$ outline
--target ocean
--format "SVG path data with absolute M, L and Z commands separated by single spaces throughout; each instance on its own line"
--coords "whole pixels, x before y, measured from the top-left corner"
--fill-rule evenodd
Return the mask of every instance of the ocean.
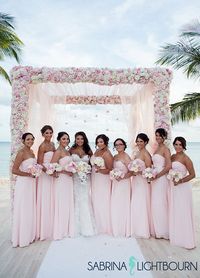
M 5 178 L 9 177 L 9 170 L 10 152 L 10 142 L 0 142 L 0 178 Z M 200 177 L 200 142 L 188 142 L 187 145 L 187 150 L 186 152 L 189 156 L 193 162 L 196 173 L 196 177 Z M 91 146 L 93 145 L 92 143 Z

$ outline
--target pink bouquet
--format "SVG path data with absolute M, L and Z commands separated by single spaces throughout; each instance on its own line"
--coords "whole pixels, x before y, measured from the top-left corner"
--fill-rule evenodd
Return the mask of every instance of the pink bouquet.
M 128 165 L 129 172 L 130 171 L 132 171 L 136 173 L 142 171 L 143 164 L 138 160 L 132 160 Z
M 120 170 L 116 168 L 111 171 L 110 172 L 110 179 L 113 180 L 117 179 L 118 178 L 123 178 L 124 177 L 124 173 Z
M 68 172 L 75 173 L 77 172 L 77 166 L 75 162 L 71 162 L 65 166 L 64 169 L 64 170 Z
M 51 175 L 55 172 L 61 172 L 62 170 L 62 166 L 60 164 L 56 163 L 48 163 L 50 164 L 46 165 L 47 170 L 46 171 L 47 174 L 50 175 Z
M 31 176 L 38 177 L 41 175 L 43 167 L 42 166 L 42 165 L 35 163 L 35 164 L 28 166 L 27 170 L 28 168 L 28 173 L 30 173 L 33 175 Z

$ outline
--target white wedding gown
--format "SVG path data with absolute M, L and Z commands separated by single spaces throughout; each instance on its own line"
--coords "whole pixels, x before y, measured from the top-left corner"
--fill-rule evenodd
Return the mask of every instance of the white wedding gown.
M 75 220 L 75 236 L 81 236 L 79 235 L 87 236 L 91 236 L 95 234 L 95 228 L 94 219 L 91 202 L 91 196 L 90 198 L 91 193 L 90 176 L 89 174 L 88 177 L 87 181 L 81 181 L 78 175 L 79 174 L 74 174 L 74 190 Z M 81 158 L 76 154 L 72 154 L 72 158 L 75 163 L 82 161 L 89 163 L 89 156 L 85 155 Z

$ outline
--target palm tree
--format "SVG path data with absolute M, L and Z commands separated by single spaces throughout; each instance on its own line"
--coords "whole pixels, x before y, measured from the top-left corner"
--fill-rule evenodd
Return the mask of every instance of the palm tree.
M 1 13 L 0 14 L 0 61 L 2 61 L 7 57 L 15 58 L 15 59 L 19 64 L 21 52 L 21 48 L 23 45 L 23 43 L 16 34 L 14 30 L 15 30 L 13 23 L 14 23 L 14 17 L 11 16 L 7 14 Z M 9 76 L 5 70 L 0 65 L 0 75 L 4 77 L 6 80 L 10 82 L 10 80 Z
M 197 20 L 191 23 L 184 26 L 181 31 L 180 38 L 178 42 L 174 44 L 167 44 L 161 48 L 160 55 L 159 59 L 155 62 L 158 64 L 165 65 L 170 65 L 177 69 L 182 68 L 184 73 L 186 74 L 188 78 L 194 78 L 200 81 L 200 22 Z M 172 119 L 172 123 L 175 123 L 179 121 L 188 121 L 196 118 L 200 116 L 200 93 L 194 92 L 185 95 L 182 101 L 175 103 L 171 105 Z

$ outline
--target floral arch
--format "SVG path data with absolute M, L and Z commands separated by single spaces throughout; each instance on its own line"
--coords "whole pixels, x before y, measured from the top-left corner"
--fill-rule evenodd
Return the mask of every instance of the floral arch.
M 53 124 L 53 117 L 51 120 L 51 110 L 56 103 L 69 104 L 120 104 L 124 105 L 131 102 L 133 103 L 132 116 L 132 120 L 138 112 L 142 115 L 147 108 L 151 106 L 153 113 L 152 119 L 153 119 L 152 129 L 162 127 L 166 129 L 170 137 L 171 132 L 169 98 L 169 86 L 172 78 L 172 74 L 170 70 L 163 68 L 145 68 L 123 69 L 95 68 L 48 68 L 44 67 L 40 68 L 35 68 L 28 66 L 19 66 L 13 68 L 11 73 L 12 83 L 11 127 L 11 165 L 21 144 L 21 135 L 29 129 L 36 118 L 44 120 L 39 124 Z M 146 106 L 141 113 L 140 106 L 136 104 L 143 92 L 145 97 L 148 93 L 149 98 Z M 134 129 L 135 132 L 144 129 L 145 118 L 142 125 Z M 43 108 L 39 109 L 40 105 L 44 105 L 48 111 L 44 113 Z M 36 122 L 37 129 L 40 129 L 40 125 Z M 13 181 L 10 185 L 13 193 Z

